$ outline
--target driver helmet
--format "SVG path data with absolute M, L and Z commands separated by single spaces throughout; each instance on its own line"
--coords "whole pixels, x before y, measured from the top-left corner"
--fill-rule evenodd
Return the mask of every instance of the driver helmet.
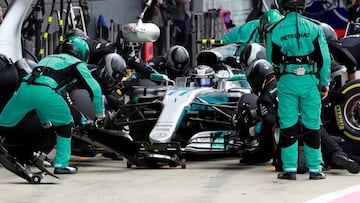
M 99 74 L 99 78 L 103 84 L 105 84 L 107 88 L 112 87 L 116 84 L 117 81 L 121 81 L 123 77 L 127 76 L 126 71 L 127 66 L 125 61 L 119 54 L 115 53 L 110 53 L 101 59 L 98 65 Z
M 175 45 L 169 49 L 165 55 L 165 66 L 177 71 L 183 71 L 188 65 L 190 61 L 190 57 L 188 52 L 184 47 L 179 45 Z
M 277 22 L 283 18 L 284 17 L 280 12 L 279 10 L 275 9 L 271 9 L 262 14 L 259 21 L 259 31 L 261 40 L 263 43 L 266 39 L 266 36 L 268 28 L 273 24 Z
M 71 36 L 64 40 L 64 41 L 61 46 L 61 50 L 60 53 L 66 53 L 71 55 L 85 62 L 87 62 L 89 58 L 89 47 L 83 38 L 76 36 Z
M 194 67 L 191 74 L 191 77 L 194 81 L 194 86 L 197 87 L 214 87 L 216 83 L 215 80 L 215 72 L 210 66 L 204 65 L 200 65 L 195 67 Z
M 247 67 L 255 61 L 255 60 L 260 59 L 265 59 L 266 57 L 266 51 L 264 46 L 258 43 L 250 43 L 252 44 L 247 44 L 240 54 L 240 62 L 243 66 Z
M 249 83 L 253 91 L 256 93 L 260 92 L 264 87 L 267 77 L 271 75 L 275 75 L 275 72 L 273 67 L 267 60 L 263 59 L 260 59 L 255 61 L 247 68 L 246 73 L 247 80 Z

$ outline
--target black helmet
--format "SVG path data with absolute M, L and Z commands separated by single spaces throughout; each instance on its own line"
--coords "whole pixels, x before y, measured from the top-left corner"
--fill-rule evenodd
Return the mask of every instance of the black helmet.
M 190 57 L 188 52 L 184 47 L 179 45 L 175 45 L 168 50 L 165 56 L 166 60 L 166 67 L 172 68 L 173 69 L 177 71 L 182 71 L 186 68 L 190 61 Z
M 86 42 L 81 37 L 75 36 L 71 36 L 64 40 L 64 41 L 61 46 L 61 53 L 66 53 L 71 55 L 85 62 L 87 62 L 89 57 L 89 48 Z
M 266 60 L 264 59 L 260 59 L 255 61 L 247 68 L 246 72 L 247 80 L 249 83 L 252 89 L 255 93 L 257 93 L 261 91 L 264 85 L 266 78 L 270 75 L 275 73 L 273 66 Z
M 337 33 L 335 31 L 329 24 L 325 23 L 321 23 L 320 25 L 322 29 L 323 30 L 325 35 L 328 42 L 330 41 L 334 41 L 338 40 Z
M 126 76 L 126 70 L 127 66 L 124 59 L 118 54 L 116 53 L 110 53 L 101 59 L 98 65 L 99 74 L 99 78 L 103 84 L 104 84 L 108 87 L 113 87 L 116 81 L 121 81 L 122 78 Z
M 259 59 L 265 59 L 266 57 L 266 51 L 264 46 L 258 43 L 250 43 L 252 44 L 247 44 L 240 54 L 240 62 L 243 66 L 247 67 L 256 60 Z
M 192 71 L 190 76 L 194 81 L 194 86 L 197 87 L 211 87 L 215 86 L 216 83 L 215 72 L 210 66 L 204 65 L 199 65 L 195 67 L 194 67 Z
M 82 38 L 86 40 L 86 39 L 90 38 L 80 29 L 78 28 L 74 28 L 70 30 L 66 33 L 64 38 L 66 39 L 72 36 L 77 36 Z
M 275 2 L 280 10 L 284 11 L 289 10 L 294 10 L 296 9 L 300 11 L 304 9 L 305 7 L 305 0 L 276 0 Z

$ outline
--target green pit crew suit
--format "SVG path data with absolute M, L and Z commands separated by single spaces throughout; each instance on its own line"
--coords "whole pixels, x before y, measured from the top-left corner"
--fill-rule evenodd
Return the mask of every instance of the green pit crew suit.
M 249 60 L 247 54 L 251 54 L 243 50 L 248 46 L 253 43 L 264 43 L 264 39 L 265 39 L 268 27 L 282 19 L 283 15 L 276 9 L 270 9 L 261 15 L 260 19 L 250 21 L 242 25 L 237 27 L 224 35 L 220 38 L 223 42 L 228 43 L 238 43 L 242 45 L 239 47 L 237 55 L 240 56 L 241 60 Z M 244 54 L 245 58 L 242 58 L 241 54 Z M 242 61 L 243 63 L 246 61 Z
M 301 121 L 304 127 L 304 146 L 306 162 L 310 172 L 315 173 L 321 172 L 321 165 L 322 160 L 320 148 L 320 135 L 319 137 L 320 121 L 321 95 L 317 86 L 329 87 L 330 62 L 331 64 L 330 56 L 324 32 L 316 22 L 309 19 L 294 11 L 289 11 L 284 19 L 273 25 L 270 29 L 270 34 L 267 38 L 266 43 L 266 58 L 278 68 L 280 78 L 277 84 L 279 104 L 278 112 L 281 132 L 280 141 L 282 152 L 283 168 L 285 172 L 297 172 L 298 136 L 299 136 L 298 127 L 299 111 L 301 116 Z
M 246 46 L 246 44 L 255 43 L 259 43 L 260 41 L 259 24 L 259 20 L 253 20 L 235 28 L 222 36 L 221 36 L 220 40 L 221 40 L 225 43 L 236 43 L 243 44 L 238 50 L 238 56 Z
M 225 43 L 237 43 L 241 44 L 241 45 L 238 50 L 237 55 L 240 56 L 241 52 L 245 49 L 248 44 L 255 43 L 259 43 L 260 41 L 259 24 L 260 20 L 252 20 L 242 25 L 237 27 L 225 34 L 220 38 Z M 245 86 L 249 87 L 249 85 L 245 83 L 244 87 Z
M 220 38 L 221 41 L 222 39 L 224 43 L 245 43 L 260 42 L 260 34 L 258 30 L 259 22 L 259 20 L 252 20 L 242 25 L 237 27 L 225 34 Z
M 266 31 L 269 26 L 278 21 L 283 17 L 277 9 L 271 9 L 267 11 L 260 17 L 260 19 L 248 21 L 248 22 L 242 25 L 237 27 L 225 34 L 219 39 L 225 43 L 241 43 L 245 44 L 256 43 L 263 43 L 263 39 L 265 38 Z
M 62 53 L 48 56 L 41 60 L 32 72 L 40 74 L 31 82 L 33 74 L 29 74 L 23 78 L 19 88 L 14 94 L 5 107 L 0 115 L 0 126 L 5 127 L 14 127 L 30 111 L 35 110 L 43 125 L 51 123 L 57 133 L 56 140 L 56 151 L 54 163 L 56 168 L 66 168 L 70 159 L 71 147 L 71 135 L 73 119 L 68 105 L 64 98 L 58 93 L 68 85 L 78 81 L 83 84 L 89 92 L 92 97 L 93 103 L 96 109 L 97 117 L 104 117 L 104 107 L 101 89 L 98 83 L 92 76 L 85 63 L 73 56 L 68 54 Z

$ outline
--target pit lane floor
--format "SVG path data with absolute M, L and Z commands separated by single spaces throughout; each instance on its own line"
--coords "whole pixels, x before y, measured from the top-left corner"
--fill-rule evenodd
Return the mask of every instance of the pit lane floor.
M 231 157 L 191 161 L 187 161 L 187 169 L 163 167 L 159 169 L 133 168 L 126 168 L 126 161 L 112 160 L 100 156 L 88 158 L 73 156 L 71 161 L 79 167 L 79 173 L 72 175 L 60 175 L 61 181 L 47 175 L 39 185 L 29 184 L 24 180 L 12 174 L 1 166 L 0 171 L 0 202 L 13 203 L 21 202 L 26 203 L 62 203 L 81 202 L 85 203 L 102 202 L 131 203 L 135 202 L 156 203 L 168 202 L 173 203 L 212 203 L 235 202 L 258 203 L 285 203 L 289 202 L 294 203 L 306 202 L 310 203 L 329 202 L 333 203 L 360 202 L 360 179 L 359 175 L 350 174 L 345 170 L 334 169 L 328 172 L 326 180 L 308 180 L 308 174 L 297 174 L 297 181 L 277 180 L 277 174 L 269 164 L 247 165 L 239 164 L 239 158 Z

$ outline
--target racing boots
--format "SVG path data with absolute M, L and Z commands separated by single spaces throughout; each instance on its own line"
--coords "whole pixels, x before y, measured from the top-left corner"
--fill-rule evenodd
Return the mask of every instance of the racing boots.
M 54 170 L 54 174 L 74 174 L 78 172 L 78 168 L 75 166 L 70 166 L 69 164 L 69 166 L 62 168 L 55 168 Z
M 296 172 L 282 172 L 278 174 L 278 179 L 294 180 L 296 180 Z
M 355 174 L 359 173 L 360 169 L 360 167 L 358 163 L 353 160 L 349 158 L 344 154 L 340 153 L 339 153 L 332 155 L 332 162 L 337 165 L 344 168 L 349 172 L 353 174 Z
M 325 179 L 326 177 L 325 173 L 321 172 L 310 172 L 310 174 L 309 179 L 312 180 L 316 180 Z

